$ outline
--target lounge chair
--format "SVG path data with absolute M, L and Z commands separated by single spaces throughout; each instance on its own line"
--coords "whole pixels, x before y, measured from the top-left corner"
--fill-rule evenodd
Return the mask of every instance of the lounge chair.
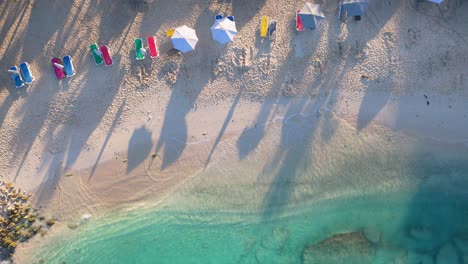
M 96 65 L 102 64 L 104 61 L 102 55 L 102 54 L 99 49 L 97 44 L 95 43 L 94 43 L 90 45 L 90 50 Z
M 277 25 L 277 21 L 273 20 L 271 20 L 268 28 L 268 36 L 271 41 L 274 41 L 276 38 Z
M 19 68 L 17 66 L 13 66 L 7 71 L 11 73 L 11 77 L 12 79 L 15 83 L 16 88 L 20 88 L 20 87 L 24 86 L 24 82 L 21 76 Z
M 301 11 L 299 10 L 297 10 L 296 13 L 296 30 L 299 31 L 303 31 L 304 29 L 302 22 L 302 20 L 301 20 L 299 15 L 297 14 Z
M 25 83 L 27 84 L 31 84 L 34 80 L 34 78 L 30 69 L 30 67 L 28 63 L 26 62 L 24 62 L 20 64 L 20 68 L 24 78 Z
M 134 41 L 136 55 L 136 59 L 139 60 L 143 60 L 145 57 L 146 51 L 143 47 L 143 43 L 141 38 L 136 38 Z
M 113 61 L 110 54 L 110 48 L 106 45 L 104 45 L 100 47 L 100 50 L 106 66 L 111 66 L 113 63 Z
M 75 75 L 76 73 L 74 68 L 72 59 L 70 55 L 67 55 L 63 57 L 63 59 L 64 71 L 67 77 L 71 77 Z
M 53 58 L 51 61 L 57 78 L 59 79 L 63 79 L 65 76 L 64 70 L 63 72 L 64 66 L 62 65 L 62 61 L 58 58 Z
M 153 58 L 153 59 L 158 57 L 159 55 L 157 46 L 156 39 L 154 36 L 150 36 L 147 38 L 148 44 L 150 55 L 150 57 Z
M 263 37 L 267 37 L 268 29 L 268 17 L 266 16 L 262 16 L 261 21 L 260 36 Z
M 227 16 L 228 19 L 234 22 L 235 21 L 234 16 Z
M 221 20 L 223 17 L 224 16 L 219 14 L 215 16 L 215 20 Z

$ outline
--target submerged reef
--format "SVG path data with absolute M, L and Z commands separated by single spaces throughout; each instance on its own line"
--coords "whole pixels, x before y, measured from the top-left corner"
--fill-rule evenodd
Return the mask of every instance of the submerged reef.
M 372 263 L 375 252 L 375 247 L 360 231 L 347 234 L 337 234 L 319 243 L 306 248 L 303 253 L 303 263 L 317 264 L 353 263 L 358 263 L 363 264 Z

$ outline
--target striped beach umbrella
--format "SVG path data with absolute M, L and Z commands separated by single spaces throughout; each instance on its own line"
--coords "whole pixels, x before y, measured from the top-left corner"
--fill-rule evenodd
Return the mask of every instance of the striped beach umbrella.
M 320 4 L 314 4 L 307 2 L 304 6 L 298 13 L 298 15 L 301 21 L 304 28 L 315 29 L 319 26 L 318 25 L 319 21 L 326 17 L 324 16 Z
M 366 12 L 368 8 L 369 4 L 369 0 L 343 0 L 340 5 L 340 14 L 343 10 L 344 11 L 346 12 L 346 16 L 350 17 L 351 16 L 363 16 Z

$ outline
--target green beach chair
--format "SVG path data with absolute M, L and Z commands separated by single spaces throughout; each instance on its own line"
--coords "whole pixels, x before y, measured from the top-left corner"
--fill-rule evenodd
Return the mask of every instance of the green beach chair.
M 104 61 L 101 53 L 97 44 L 95 43 L 94 43 L 90 45 L 90 50 L 96 64 L 97 65 L 102 64 Z
M 136 59 L 139 60 L 141 60 L 145 58 L 146 51 L 143 47 L 143 42 L 141 38 L 136 38 L 134 41 L 136 55 Z

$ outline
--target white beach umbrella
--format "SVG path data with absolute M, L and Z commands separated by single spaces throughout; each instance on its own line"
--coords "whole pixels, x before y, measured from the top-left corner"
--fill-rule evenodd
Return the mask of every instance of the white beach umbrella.
M 224 44 L 233 41 L 234 38 L 237 33 L 237 31 L 234 20 L 232 21 L 226 17 L 222 18 L 224 19 L 216 20 L 215 22 L 211 28 L 213 39 L 217 41 L 222 44 Z
M 185 53 L 194 49 L 198 41 L 198 38 L 194 29 L 190 28 L 185 25 L 182 26 L 177 28 L 176 28 L 171 38 L 174 48 L 182 52 L 183 53 Z
M 443 2 L 445 0 L 428 0 L 428 1 L 439 4 Z

